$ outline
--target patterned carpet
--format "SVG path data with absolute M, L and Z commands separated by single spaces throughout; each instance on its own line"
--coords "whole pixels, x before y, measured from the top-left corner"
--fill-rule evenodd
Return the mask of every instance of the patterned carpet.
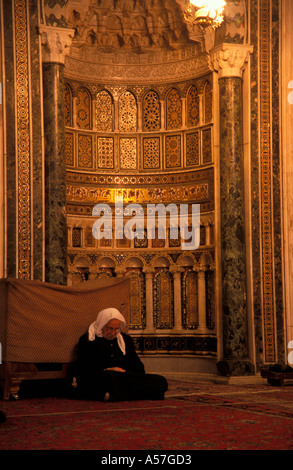
M 255 385 L 229 385 L 198 382 L 184 382 L 171 380 L 165 401 L 141 401 L 113 403 L 104 403 L 81 400 L 60 396 L 36 394 L 24 394 L 19 401 L 0 401 L 0 408 L 6 415 L 6 421 L 0 425 L 0 449 L 13 451 L 18 450 L 106 450 L 112 451 L 143 450 L 159 451 L 234 450 L 293 450 L 293 384 L 288 384 L 282 387 L 273 387 L 266 383 Z

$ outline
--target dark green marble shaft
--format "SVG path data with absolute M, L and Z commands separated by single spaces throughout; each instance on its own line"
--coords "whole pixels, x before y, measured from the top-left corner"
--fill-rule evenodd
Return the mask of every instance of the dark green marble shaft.
M 46 241 L 45 256 L 46 260 L 45 267 L 45 281 L 57 284 L 66 284 L 67 280 L 67 234 L 66 211 L 66 169 L 65 146 L 64 103 L 64 65 L 55 63 L 43 63 L 44 122 L 45 144 L 45 231 Z
M 223 360 L 220 364 L 225 370 L 223 375 L 240 375 L 251 373 L 252 364 L 248 359 L 248 337 L 246 299 L 246 270 L 245 237 L 244 200 L 243 149 L 242 98 L 242 79 L 237 77 L 227 77 L 219 79 L 220 108 L 220 181 L 221 203 L 221 250 L 222 284 L 223 332 Z

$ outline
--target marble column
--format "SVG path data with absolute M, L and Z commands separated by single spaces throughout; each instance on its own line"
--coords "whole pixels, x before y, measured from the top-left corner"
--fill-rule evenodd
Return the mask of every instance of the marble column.
M 243 162 L 243 120 L 242 75 L 244 67 L 252 50 L 251 46 L 234 44 L 222 44 L 212 51 L 212 61 L 214 68 L 218 73 L 219 90 L 220 175 L 221 244 L 222 298 L 223 346 L 223 358 L 218 363 L 218 369 L 221 374 L 228 376 L 254 374 L 254 363 L 248 356 L 248 323 L 246 297 L 246 257 L 245 234 L 244 191 Z
M 286 310 L 287 356 L 289 365 L 293 367 L 293 336 L 293 231 L 293 225 L 292 221 L 293 207 L 293 138 L 292 134 L 293 124 L 293 56 L 292 52 L 293 32 L 292 26 L 293 22 L 293 4 L 292 0 L 282 0 L 282 27 L 281 32 L 282 36 L 281 73 L 282 112 L 281 116 L 282 140 L 282 165 L 283 187 L 282 193 L 283 203 L 283 218 L 284 222 L 283 233 L 284 238 L 283 242 L 284 250 L 284 268 L 285 290 L 286 294 L 285 299 Z
M 45 236 L 46 240 L 45 251 L 45 281 L 57 284 L 67 284 L 67 231 L 66 208 L 66 167 L 65 144 L 64 85 L 64 63 L 65 55 L 69 48 L 73 35 L 73 31 L 62 28 L 41 27 L 39 31 L 42 43 L 43 77 L 44 128 L 45 148 Z

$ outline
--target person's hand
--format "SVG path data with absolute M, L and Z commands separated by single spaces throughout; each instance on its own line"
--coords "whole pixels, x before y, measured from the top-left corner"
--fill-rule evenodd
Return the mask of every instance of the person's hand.
M 119 367 L 114 367 L 110 368 L 103 369 L 105 370 L 111 370 L 121 372 L 125 372 L 125 370 Z

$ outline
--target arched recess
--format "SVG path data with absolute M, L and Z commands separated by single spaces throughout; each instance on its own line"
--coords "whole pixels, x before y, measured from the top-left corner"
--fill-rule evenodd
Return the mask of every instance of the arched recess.
M 98 270 L 96 278 L 99 279 L 103 277 L 114 277 L 115 273 L 115 267 L 116 265 L 115 260 L 110 257 L 106 256 L 98 260 L 97 266 Z
M 134 94 L 128 91 L 125 91 L 120 95 L 118 103 L 118 107 L 119 115 L 118 113 L 119 127 L 119 131 L 126 132 L 133 132 L 137 130 L 137 104 Z
M 144 95 L 143 100 L 143 125 L 144 131 L 155 131 L 160 130 L 161 124 L 160 105 L 159 96 L 155 91 L 151 90 Z
M 76 107 L 76 124 L 78 128 L 83 129 L 90 129 L 91 125 L 91 97 L 89 91 L 84 87 L 80 87 L 77 92 Z
M 197 88 L 194 84 L 188 89 L 187 96 L 187 127 L 194 127 L 198 125 L 199 123 L 200 117 L 199 96 Z
M 126 272 L 126 277 L 130 277 L 130 297 L 129 318 L 128 322 L 129 328 L 133 330 L 144 329 L 146 325 L 146 295 L 145 276 L 142 270 L 144 266 L 144 261 L 139 257 L 133 256 L 128 258 L 125 264 Z
M 86 281 L 89 279 L 90 263 L 90 259 L 85 256 L 81 256 L 76 258 L 74 262 L 73 267 L 71 278 L 72 285 L 78 284 L 78 283 Z
M 199 324 L 198 299 L 198 272 L 188 269 L 183 272 L 182 277 L 182 325 L 184 329 L 194 329 L 198 328 Z
M 153 296 L 154 300 L 154 325 L 156 329 L 172 329 L 174 325 L 174 295 L 173 276 L 167 268 L 162 268 L 157 271 L 154 276 L 154 292 Z
M 167 94 L 166 105 L 166 122 L 168 130 L 173 129 L 177 129 L 181 128 L 182 122 L 182 106 L 181 99 L 179 93 L 176 88 L 172 88 Z
M 110 93 L 105 90 L 101 90 L 103 91 L 98 92 L 96 96 L 96 117 L 95 115 L 96 121 L 96 130 L 100 132 L 109 132 L 113 131 L 114 125 L 114 116 L 113 99 Z
M 129 328 L 135 330 L 140 329 L 144 329 L 146 325 L 146 315 L 145 292 L 145 276 L 141 271 L 136 269 L 130 268 L 126 273 L 126 277 L 130 278 L 130 297 L 129 318 L 128 322 Z

